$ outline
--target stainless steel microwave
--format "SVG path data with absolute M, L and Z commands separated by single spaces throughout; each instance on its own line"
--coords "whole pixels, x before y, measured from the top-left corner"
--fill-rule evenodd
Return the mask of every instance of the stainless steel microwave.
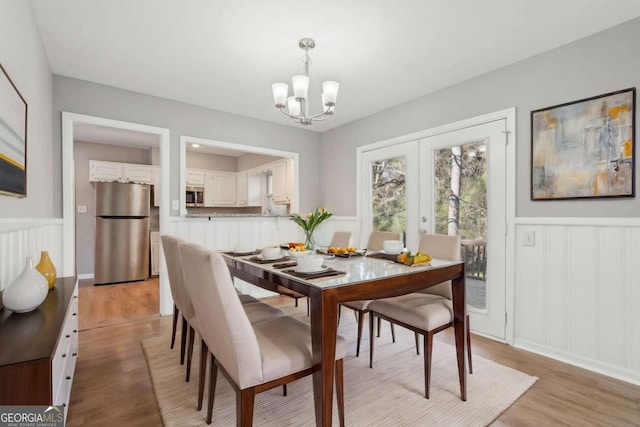
M 204 207 L 204 188 L 196 186 L 186 186 L 186 207 Z

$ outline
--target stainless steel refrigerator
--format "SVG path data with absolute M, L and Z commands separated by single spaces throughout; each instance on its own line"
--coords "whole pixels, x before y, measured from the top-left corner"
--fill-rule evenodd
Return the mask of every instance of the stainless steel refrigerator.
M 96 285 L 134 281 L 147 280 L 149 276 L 149 234 L 150 190 L 149 185 L 111 182 L 96 182 L 96 233 L 94 282 Z

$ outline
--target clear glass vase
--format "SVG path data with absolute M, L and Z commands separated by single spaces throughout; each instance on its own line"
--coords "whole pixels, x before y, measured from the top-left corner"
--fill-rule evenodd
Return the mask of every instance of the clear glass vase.
M 315 253 L 315 245 L 314 230 L 309 230 L 311 231 L 305 231 L 305 248 L 308 250 L 312 251 L 312 253 Z

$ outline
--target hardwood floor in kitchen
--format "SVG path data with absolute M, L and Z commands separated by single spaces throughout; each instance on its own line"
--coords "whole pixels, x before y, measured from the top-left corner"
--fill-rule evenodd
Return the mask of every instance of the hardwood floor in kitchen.
M 159 278 L 152 278 L 146 281 L 132 282 L 118 284 L 94 286 L 92 279 L 79 280 L 79 327 L 81 331 L 132 321 L 159 315 Z
M 161 335 L 166 338 L 167 351 L 169 351 L 171 316 L 155 317 L 82 331 L 79 336 L 79 355 L 72 390 L 67 426 L 91 425 L 96 426 L 130 425 L 161 426 L 162 420 L 156 403 L 150 378 L 140 342 L 144 338 Z M 497 426 L 529 426 L 574 425 L 609 426 L 640 425 L 640 387 L 620 381 L 481 337 L 472 335 L 472 347 L 474 354 L 537 377 L 538 381 L 491 425 Z M 293 307 L 293 300 L 287 297 L 272 297 L 264 300 L 277 307 Z M 436 340 L 453 343 L 452 328 L 435 336 Z M 343 310 L 341 321 L 353 321 L 353 317 Z M 306 313 L 306 304 L 300 304 L 299 310 Z M 354 357 L 352 348 L 347 357 Z M 360 357 L 368 358 L 367 350 Z M 90 313 L 81 313 L 80 319 Z

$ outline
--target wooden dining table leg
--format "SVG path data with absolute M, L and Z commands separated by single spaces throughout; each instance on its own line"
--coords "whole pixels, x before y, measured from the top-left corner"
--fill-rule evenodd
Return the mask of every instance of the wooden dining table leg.
M 320 366 L 313 374 L 313 386 L 316 422 L 316 426 L 332 426 L 332 410 L 337 326 L 338 303 L 335 289 L 315 289 L 310 296 L 311 308 L 311 327 L 313 358 L 314 366 Z
M 456 348 L 459 379 L 461 396 L 461 400 L 467 401 L 467 393 L 466 386 L 467 382 L 466 361 L 466 301 L 465 278 L 464 267 L 460 276 L 452 281 L 452 294 L 454 317 L 453 325 L 454 329 Z

